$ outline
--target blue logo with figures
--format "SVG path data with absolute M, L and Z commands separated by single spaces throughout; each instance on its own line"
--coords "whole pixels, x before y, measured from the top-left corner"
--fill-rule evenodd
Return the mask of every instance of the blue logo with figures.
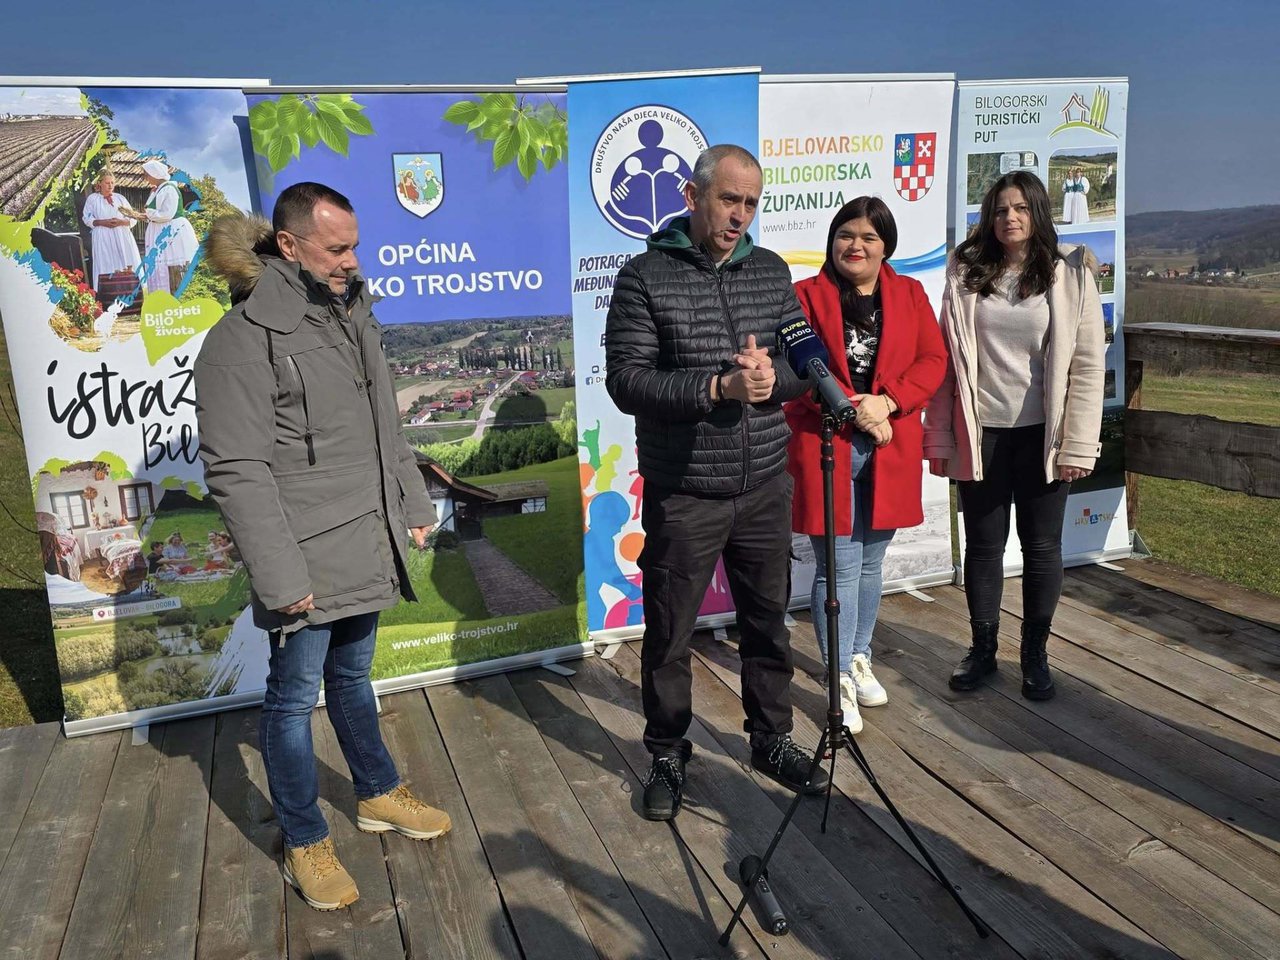
M 692 177 L 697 156 L 707 147 L 706 137 L 691 119 L 673 108 L 652 104 L 631 108 L 612 120 L 602 132 L 592 152 L 590 173 L 593 196 L 603 216 L 619 231 L 633 238 L 642 239 L 666 227 L 673 220 L 687 211 L 682 189 Z

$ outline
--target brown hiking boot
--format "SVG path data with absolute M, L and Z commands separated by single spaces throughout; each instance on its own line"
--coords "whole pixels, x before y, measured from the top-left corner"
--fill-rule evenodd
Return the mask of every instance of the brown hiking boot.
M 449 831 L 452 823 L 448 814 L 420 801 L 402 784 L 389 793 L 373 798 L 358 800 L 356 826 L 364 832 L 375 833 L 394 831 L 413 839 L 426 840 L 438 837 Z
M 360 896 L 352 878 L 338 861 L 332 838 L 327 837 L 315 844 L 298 848 L 285 846 L 284 863 L 284 875 L 286 880 L 297 889 L 309 906 L 322 911 L 334 911 L 355 902 Z

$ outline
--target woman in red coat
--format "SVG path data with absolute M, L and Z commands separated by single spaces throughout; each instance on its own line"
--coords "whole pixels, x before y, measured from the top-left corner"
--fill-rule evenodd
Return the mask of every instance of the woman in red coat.
M 870 644 L 880 601 L 883 557 L 896 529 L 922 524 L 921 486 L 923 469 L 921 410 L 940 385 L 946 370 L 945 348 L 929 300 L 918 281 L 898 275 L 886 262 L 896 249 L 897 227 L 888 206 L 876 197 L 858 197 L 840 209 L 831 223 L 823 268 L 818 275 L 796 283 L 797 294 L 811 324 L 831 354 L 830 371 L 857 407 L 857 419 L 837 432 L 835 450 L 836 583 L 841 607 L 838 624 L 842 708 L 852 733 L 863 727 L 857 707 L 887 703 L 887 694 L 872 672 Z M 794 475 L 793 530 L 811 536 L 818 565 L 810 602 L 821 655 L 826 658 L 826 621 L 822 613 L 826 591 L 822 482 L 820 463 L 821 409 L 810 395 L 787 403 L 784 410 L 794 433 L 789 446 L 789 470 Z

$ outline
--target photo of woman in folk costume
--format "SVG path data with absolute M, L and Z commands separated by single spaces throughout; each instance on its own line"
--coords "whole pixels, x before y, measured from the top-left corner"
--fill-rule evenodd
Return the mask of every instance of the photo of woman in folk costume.
M 94 186 L 94 191 L 87 197 L 82 216 L 83 221 L 91 230 L 92 286 L 95 291 L 99 290 L 101 277 L 125 270 L 136 270 L 140 262 L 140 250 L 131 230 L 137 221 L 124 213 L 127 205 L 123 198 L 114 192 L 115 184 L 113 173 L 107 168 L 99 177 Z
M 163 160 L 151 159 L 143 163 L 143 175 L 152 189 L 143 210 L 147 220 L 144 246 L 149 265 L 146 272 L 146 290 L 172 292 L 177 290 L 188 267 L 199 247 L 199 241 L 191 224 L 186 217 L 180 185 L 171 179 L 169 167 Z
M 1062 223 L 1067 224 L 1082 224 L 1090 222 L 1087 197 L 1090 189 L 1089 180 L 1083 174 L 1082 167 L 1076 166 L 1071 168 L 1063 184 L 1063 204 Z

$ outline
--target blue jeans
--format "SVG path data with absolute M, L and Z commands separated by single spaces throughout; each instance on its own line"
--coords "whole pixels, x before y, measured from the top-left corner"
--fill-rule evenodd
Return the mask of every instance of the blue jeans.
M 307 846 L 328 837 L 329 829 L 318 805 L 318 776 L 310 723 L 323 677 L 326 696 L 326 709 L 352 776 L 356 796 L 366 799 L 384 794 L 398 786 L 401 780 L 380 735 L 374 693 L 369 679 L 378 617 L 375 612 L 306 627 L 288 636 L 282 645 L 277 631 L 270 634 L 269 671 L 260 727 L 260 745 L 271 797 L 286 845 L 293 847 Z
M 850 494 L 853 520 L 852 535 L 835 537 L 836 586 L 840 609 L 838 621 L 840 671 L 850 671 L 853 656 L 859 654 L 870 656 L 870 645 L 880 603 L 883 583 L 883 559 L 896 530 L 869 530 L 871 503 L 871 455 L 875 445 L 867 433 L 855 429 L 852 439 L 853 480 Z M 827 656 L 827 626 L 825 612 L 827 577 L 824 536 L 811 536 L 817 567 L 811 590 L 811 612 L 821 656 L 825 665 Z

